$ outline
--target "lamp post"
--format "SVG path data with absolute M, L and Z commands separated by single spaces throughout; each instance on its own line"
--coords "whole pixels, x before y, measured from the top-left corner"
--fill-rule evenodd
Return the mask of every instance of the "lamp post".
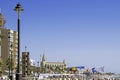
M 17 12 L 18 16 L 18 21 L 17 19 L 18 23 L 17 26 L 18 24 L 18 54 L 17 58 L 18 56 L 18 60 L 17 63 L 18 61 L 17 67 L 16 80 L 22 80 L 22 74 L 20 74 L 20 14 L 22 10 L 23 12 L 23 9 L 21 5 L 21 4 L 18 3 L 15 8 L 14 10 Z
M 9 63 L 10 69 L 10 77 L 9 75 L 10 80 L 13 80 L 13 60 L 12 59 L 13 57 L 11 49 L 10 52 L 11 50 L 10 55 L 10 65 Z M 12 48 L 12 45 L 11 46 Z
M 10 43 L 9 49 L 10 47 L 9 52 L 9 58 L 8 59 L 9 63 L 8 61 L 9 73 L 9 79 L 12 80 L 13 80 L 13 62 L 12 58 L 13 58 L 12 54 L 13 42 L 11 40 L 12 36 L 11 38 L 10 33 L 9 31 L 9 37 L 8 35 L 9 41 L 9 45 Z
M 37 74 L 39 78 L 39 71 L 40 73 L 39 66 L 39 61 L 36 63 L 38 63 L 37 72 L 38 70 Z

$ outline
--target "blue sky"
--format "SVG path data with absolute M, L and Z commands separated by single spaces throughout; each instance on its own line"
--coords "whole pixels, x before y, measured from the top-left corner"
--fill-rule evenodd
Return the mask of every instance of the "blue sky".
M 0 0 L 0 5 L 1 11 L 6 19 L 7 22 L 5 26 L 14 30 L 17 30 L 17 15 L 15 11 L 13 11 L 14 8 L 19 1 L 25 10 L 21 13 L 21 52 L 26 50 L 25 49 L 25 44 L 27 47 L 27 51 L 31 52 L 30 53 L 31 58 L 36 60 L 36 61 L 40 60 L 40 57 L 44 52 L 46 56 L 48 61 L 61 61 L 66 58 L 67 65 L 70 66 L 78 66 L 80 65 L 88 67 L 104 66 L 105 68 L 105 72 L 111 72 L 120 73 L 119 70 L 120 66 L 119 62 L 120 60 L 119 55 L 120 57 L 120 4 L 119 6 L 120 2 L 119 0 Z

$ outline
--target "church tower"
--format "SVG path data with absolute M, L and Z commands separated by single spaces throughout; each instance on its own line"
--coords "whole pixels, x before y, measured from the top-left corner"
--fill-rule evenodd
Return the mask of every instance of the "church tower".
M 41 64 L 41 68 L 43 68 L 44 67 L 46 63 L 46 59 L 44 54 L 43 53 Z
M 45 56 L 43 53 L 42 62 L 45 61 L 46 61 Z
M 66 60 L 64 58 L 63 63 L 66 64 Z

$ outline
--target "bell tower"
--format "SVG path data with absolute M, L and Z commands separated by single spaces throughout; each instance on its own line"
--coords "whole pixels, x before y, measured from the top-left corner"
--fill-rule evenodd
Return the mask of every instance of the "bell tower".
M 42 62 L 45 61 L 46 61 L 45 56 L 43 53 Z
M 46 62 L 45 55 L 43 53 L 41 64 L 41 68 L 45 67 Z

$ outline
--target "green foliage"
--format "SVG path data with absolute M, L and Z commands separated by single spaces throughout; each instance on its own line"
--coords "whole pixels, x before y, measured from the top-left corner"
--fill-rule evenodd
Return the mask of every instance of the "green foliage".
M 10 61 L 9 57 L 6 61 L 6 64 L 9 69 L 10 66 Z
M 3 38 L 3 36 L 4 35 L 0 34 L 0 38 Z
M 3 62 L 1 58 L 0 59 L 0 77 L 2 74 L 2 68 Z
M 2 66 L 3 62 L 1 58 L 0 59 L 0 68 Z
M 13 61 L 11 62 L 9 57 L 6 61 L 6 65 L 8 69 L 9 68 L 11 67 L 13 70 Z
M 1 40 L 3 37 L 2 33 L 1 35 L 0 33 L 0 46 L 1 44 Z

